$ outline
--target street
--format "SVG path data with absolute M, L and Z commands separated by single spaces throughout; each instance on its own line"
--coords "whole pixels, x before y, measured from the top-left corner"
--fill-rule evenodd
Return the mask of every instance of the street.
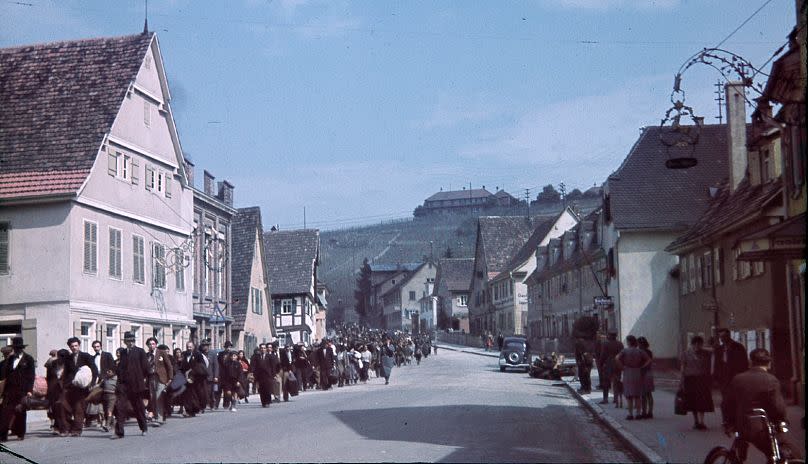
M 637 461 L 630 451 L 599 424 L 572 396 L 566 388 L 549 381 L 533 379 L 521 372 L 499 373 L 495 358 L 443 350 L 420 363 L 394 369 L 390 385 L 384 386 L 383 380 L 372 378 L 367 384 L 302 393 L 288 403 L 275 403 L 268 409 L 259 408 L 257 397 L 234 412 L 219 410 L 191 419 L 175 418 L 162 427 L 151 429 L 147 437 L 141 437 L 134 421 L 128 422 L 124 440 L 109 440 L 109 434 L 93 428 L 86 429 L 81 438 L 60 438 L 52 436 L 45 423 L 33 424 L 24 442 L 8 441 L 8 448 L 37 462 L 53 463 L 277 461 L 286 462 L 413 462 L 618 462 Z M 19 463 L 3 453 L 0 462 Z

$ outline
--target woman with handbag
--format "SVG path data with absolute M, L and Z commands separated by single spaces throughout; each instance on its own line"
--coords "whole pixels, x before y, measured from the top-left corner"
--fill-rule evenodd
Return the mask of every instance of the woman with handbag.
M 703 348 L 704 341 L 702 337 L 697 335 L 691 339 L 691 347 L 681 356 L 681 382 L 680 387 L 684 401 L 685 410 L 693 414 L 694 423 L 693 428 L 697 430 L 707 430 L 704 420 L 704 412 L 714 412 L 714 406 L 712 397 L 710 372 L 711 358 L 711 353 Z

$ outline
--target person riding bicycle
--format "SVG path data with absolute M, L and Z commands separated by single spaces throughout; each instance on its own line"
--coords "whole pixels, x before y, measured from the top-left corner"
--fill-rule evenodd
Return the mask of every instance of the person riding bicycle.
M 725 434 L 731 437 L 734 431 L 739 431 L 742 439 L 746 442 L 751 442 L 758 449 L 768 457 L 771 453 L 771 442 L 764 430 L 751 430 L 755 427 L 749 422 L 748 417 L 753 409 L 760 408 L 766 411 L 770 423 L 776 424 L 786 419 L 786 404 L 781 392 L 780 384 L 777 378 L 768 372 L 771 364 L 771 357 L 767 349 L 757 348 L 750 353 L 751 369 L 736 375 L 730 382 L 721 406 Z M 783 433 L 777 435 L 783 449 L 791 450 L 791 458 L 798 458 L 798 448 L 789 445 Z

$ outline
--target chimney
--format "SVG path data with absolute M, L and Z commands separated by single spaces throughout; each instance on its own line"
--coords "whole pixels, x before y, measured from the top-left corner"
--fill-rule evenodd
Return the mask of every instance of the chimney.
M 726 105 L 728 136 L 729 154 L 729 169 L 730 191 L 735 191 L 746 174 L 747 164 L 746 125 L 745 102 L 745 85 L 741 82 L 728 82 L 725 87 L 726 95 Z
M 232 207 L 233 205 L 233 194 L 234 186 L 225 180 L 225 181 L 218 182 L 218 193 L 217 198 L 225 204 Z
M 193 162 L 188 159 L 184 157 L 184 167 L 186 174 L 187 180 L 190 187 L 194 188 L 194 166 Z
M 210 196 L 214 196 L 214 185 L 215 177 L 211 173 L 204 169 L 204 193 Z

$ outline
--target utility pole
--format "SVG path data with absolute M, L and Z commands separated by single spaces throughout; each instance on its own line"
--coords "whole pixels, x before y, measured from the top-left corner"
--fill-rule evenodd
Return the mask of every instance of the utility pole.
M 724 85 L 720 79 L 714 85 L 716 88 L 715 92 L 716 96 L 715 100 L 718 105 L 718 115 L 717 117 L 719 124 L 722 124 L 723 116 L 722 112 L 723 108 L 724 96 Z
M 526 204 L 527 217 L 529 220 L 530 216 L 530 189 L 526 188 L 524 193 Z
M 566 207 L 566 186 L 564 182 L 563 181 L 559 184 L 559 188 L 562 199 L 562 203 L 563 207 Z
M 304 228 L 304 229 L 308 228 L 306 226 L 306 208 L 304 205 L 303 210 Z

